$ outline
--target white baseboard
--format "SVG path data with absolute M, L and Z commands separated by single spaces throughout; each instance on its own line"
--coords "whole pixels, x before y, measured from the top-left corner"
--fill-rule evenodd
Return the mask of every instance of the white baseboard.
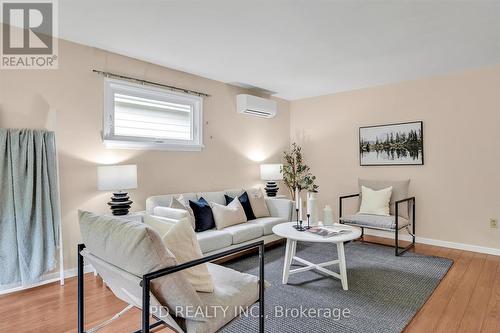
M 30 285 L 26 286 L 22 286 L 19 284 L 14 284 L 2 286 L 0 288 L 0 295 L 6 294 L 23 290 L 28 289 L 47 284 L 55 282 L 60 281 L 59 271 L 57 271 L 52 273 L 44 275 L 40 282 Z M 77 268 L 71 268 L 73 269 L 68 269 L 64 271 L 64 275 L 65 279 L 77 276 Z M 94 270 L 91 265 L 84 265 L 84 273 L 94 272 Z
M 416 236 L 416 243 L 418 243 L 437 246 L 475 252 L 496 255 L 500 256 L 500 249 L 496 248 L 492 248 L 475 245 L 460 243 L 446 241 L 427 238 L 420 237 Z M 370 235 L 381 237 L 385 238 L 394 239 L 394 233 L 376 230 L 365 229 L 365 234 Z M 411 236 L 402 232 L 399 237 L 399 239 L 407 241 L 411 241 Z

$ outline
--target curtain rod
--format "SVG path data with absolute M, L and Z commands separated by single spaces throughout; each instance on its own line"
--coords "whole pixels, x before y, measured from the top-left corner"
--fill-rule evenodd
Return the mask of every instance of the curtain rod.
M 205 93 L 177 87 L 163 84 L 145 80 L 139 79 L 132 77 L 125 76 L 117 74 L 93 69 L 93 72 L 108 77 L 117 78 L 135 82 L 142 84 L 144 84 L 166 88 L 170 90 L 181 92 L 188 94 L 205 97 L 210 97 L 210 95 Z

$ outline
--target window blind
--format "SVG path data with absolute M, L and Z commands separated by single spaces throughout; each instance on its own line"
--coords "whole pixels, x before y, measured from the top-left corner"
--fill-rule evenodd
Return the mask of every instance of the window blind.
M 114 93 L 114 134 L 118 136 L 148 138 L 154 139 L 189 140 L 193 139 L 192 119 L 193 115 L 193 108 L 191 105 L 144 98 L 120 93 Z

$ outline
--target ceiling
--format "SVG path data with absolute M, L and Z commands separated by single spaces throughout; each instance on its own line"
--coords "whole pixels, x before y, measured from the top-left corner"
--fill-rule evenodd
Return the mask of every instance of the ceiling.
M 62 38 L 228 83 L 236 82 L 276 92 L 276 96 L 291 100 L 419 78 L 500 63 L 500 1 L 405 1 L 272 1 L 238 0 L 189 1 L 59 0 L 60 22 L 60 34 Z

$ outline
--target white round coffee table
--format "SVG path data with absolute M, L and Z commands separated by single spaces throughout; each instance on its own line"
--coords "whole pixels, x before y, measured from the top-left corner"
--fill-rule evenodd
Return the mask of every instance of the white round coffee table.
M 334 277 L 340 279 L 344 290 L 348 290 L 346 266 L 344 247 L 344 242 L 356 239 L 361 236 L 361 230 L 358 228 L 341 224 L 336 224 L 327 227 L 348 230 L 351 232 L 330 237 L 325 237 L 313 234 L 307 231 L 298 231 L 293 227 L 297 222 L 289 222 L 276 225 L 272 230 L 274 234 L 287 239 L 286 246 L 286 251 L 284 263 L 282 283 L 287 285 L 289 275 L 303 272 L 311 270 L 316 270 Z M 319 243 L 333 243 L 337 245 L 338 259 L 316 264 L 295 256 L 296 252 L 296 245 L 298 241 L 302 242 Z M 307 266 L 291 270 L 290 269 L 293 260 L 294 260 Z M 335 264 L 339 264 L 339 273 L 324 268 Z

